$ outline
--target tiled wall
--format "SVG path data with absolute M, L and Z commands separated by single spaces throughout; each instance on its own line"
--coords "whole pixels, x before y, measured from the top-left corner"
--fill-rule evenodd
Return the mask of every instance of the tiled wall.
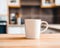
M 40 6 L 41 2 L 40 4 L 41 0 L 21 0 L 21 5 L 26 6 Z
M 28 18 L 36 18 L 44 20 L 50 22 L 48 23 L 53 23 L 53 14 L 52 9 L 46 9 L 48 8 L 44 9 L 41 9 L 40 7 L 41 1 L 39 0 L 21 0 L 21 8 L 19 9 L 10 9 L 10 12 L 19 12 L 19 14 L 21 14 L 23 19 Z
M 60 24 L 60 7 L 55 7 L 57 8 L 53 8 L 54 20 L 55 25 L 56 24 Z
M 41 18 L 41 19 L 46 21 L 50 23 L 53 23 L 53 14 L 52 9 L 41 9 L 41 14 L 40 12 Z
M 23 19 L 28 18 L 36 18 L 44 20 L 50 22 L 48 23 L 53 23 L 53 14 L 52 9 L 42 9 L 38 6 L 33 7 L 25 6 L 19 9 L 10 9 L 10 12 L 20 12 L 21 15 L 22 13 L 22 17 Z

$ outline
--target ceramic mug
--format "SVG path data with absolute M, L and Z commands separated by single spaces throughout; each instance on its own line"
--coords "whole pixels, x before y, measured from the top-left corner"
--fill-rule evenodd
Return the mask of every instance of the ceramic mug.
M 25 26 L 26 38 L 40 38 L 40 36 L 41 32 L 45 32 L 48 28 L 48 23 L 45 21 L 41 21 L 41 19 L 25 19 Z M 41 26 L 44 22 L 46 24 L 46 28 L 42 31 L 41 30 Z

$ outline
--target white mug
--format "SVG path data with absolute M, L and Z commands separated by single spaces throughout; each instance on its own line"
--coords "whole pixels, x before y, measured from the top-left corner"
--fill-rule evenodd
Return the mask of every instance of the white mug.
M 25 19 L 25 26 L 26 38 L 40 38 L 40 36 L 41 32 L 45 32 L 48 28 L 48 23 L 45 21 L 41 21 L 41 19 Z M 44 23 L 46 24 L 46 28 L 42 31 L 41 30 L 41 24 Z

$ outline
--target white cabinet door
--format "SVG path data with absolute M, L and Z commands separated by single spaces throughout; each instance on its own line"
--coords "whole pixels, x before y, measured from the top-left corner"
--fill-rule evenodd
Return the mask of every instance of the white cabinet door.
M 55 0 L 55 4 L 56 6 L 60 6 L 60 0 Z
M 8 13 L 8 7 L 7 0 L 0 0 L 0 15 L 7 15 Z
M 8 0 L 8 5 L 11 7 L 20 7 L 20 0 Z

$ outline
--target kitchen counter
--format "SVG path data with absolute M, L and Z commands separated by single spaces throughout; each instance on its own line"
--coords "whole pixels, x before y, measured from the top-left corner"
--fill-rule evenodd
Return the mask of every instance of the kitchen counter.
M 41 34 L 41 35 L 40 39 L 27 39 L 26 40 L 25 35 L 14 35 L 8 34 L 10 35 L 6 34 L 1 34 L 0 37 L 0 48 L 60 48 L 60 34 Z
M 25 29 L 24 25 L 8 25 L 7 29 L 7 33 L 10 34 L 25 34 Z
M 8 25 L 8 27 L 24 27 L 24 25 L 20 25 L 16 24 L 17 25 L 11 24 L 13 25 Z
M 25 34 L 25 25 L 8 25 L 7 31 L 8 29 L 7 33 L 10 34 Z M 59 24 L 49 24 L 49 26 L 50 26 L 46 32 L 43 32 L 43 34 L 53 34 L 60 33 L 60 30 L 59 30 L 53 28 L 56 28 L 56 26 L 59 27 L 59 29 L 60 29 L 60 27 L 58 26 L 60 26 Z M 42 30 L 42 29 L 41 28 L 41 30 Z M 18 31 L 15 31 L 16 30 Z

